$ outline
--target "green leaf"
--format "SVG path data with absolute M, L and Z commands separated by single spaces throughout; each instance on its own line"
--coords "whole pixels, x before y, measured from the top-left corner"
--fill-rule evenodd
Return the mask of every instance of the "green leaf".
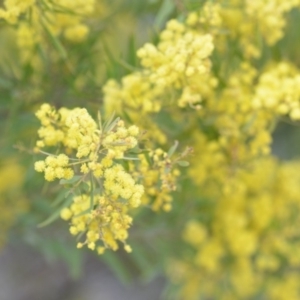
M 59 184 L 64 185 L 71 185 L 75 183 L 83 177 L 79 175 L 75 175 L 77 176 L 74 176 L 70 179 L 61 179 L 59 183 Z
M 124 146 L 128 144 L 127 142 L 123 141 L 118 141 L 110 143 L 110 145 L 115 146 Z
M 102 121 L 101 112 L 99 111 L 97 112 L 98 124 L 101 131 L 102 133 Z
M 73 252 L 74 254 L 72 255 L 70 255 L 70 252 L 67 260 L 69 266 L 71 277 L 74 279 L 79 279 L 82 272 L 82 264 L 83 266 L 82 259 L 82 254 L 77 254 L 79 251 L 78 252 Z M 75 253 L 76 253 L 76 257 L 75 254 Z
M 61 245 L 60 251 L 60 255 L 68 265 L 70 272 L 70 274 L 73 279 L 77 279 L 79 278 L 82 271 L 82 265 L 83 259 L 82 261 L 83 256 L 83 252 L 77 249 L 73 244 L 67 247 L 63 241 L 59 241 L 60 247 Z
M 105 122 L 103 126 L 103 132 L 110 132 L 115 126 L 120 119 L 119 117 L 115 119 L 114 120 L 115 114 L 116 113 L 113 113 L 108 121 Z
M 65 261 L 69 268 L 71 275 L 74 279 L 79 277 L 81 270 L 81 262 L 82 264 L 81 256 L 82 256 L 79 250 L 72 244 L 73 245 L 66 244 L 62 239 L 58 240 L 50 239 L 46 242 L 44 242 L 45 246 L 43 247 L 48 248 L 48 260 L 53 261 L 59 259 L 63 259 L 61 260 Z
M 119 117 L 115 119 L 112 123 L 107 126 L 106 131 L 109 132 L 114 129 L 114 128 L 119 121 L 121 119 Z
M 66 191 L 61 191 L 57 196 L 53 202 L 52 202 L 51 206 L 54 207 L 60 204 L 66 197 Z
M 160 29 L 169 18 L 175 8 L 175 5 L 173 0 L 164 0 L 158 12 L 154 21 L 154 25 Z
M 93 177 L 92 173 L 90 173 L 91 179 L 90 183 L 91 181 L 91 183 L 90 200 L 91 198 L 90 205 L 90 212 L 94 207 L 94 184 Z
M 85 192 L 83 193 L 88 193 L 90 190 L 90 185 L 86 182 L 81 182 L 80 187 L 81 191 Z
M 189 162 L 185 161 L 178 161 L 176 162 L 179 166 L 183 167 L 187 167 L 191 164 Z
M 120 159 L 125 160 L 134 160 L 139 161 L 140 159 L 136 157 L 127 157 L 125 156 Z
M 141 149 L 137 146 L 133 148 L 128 151 L 127 153 L 134 154 L 139 154 L 143 152 L 149 152 L 148 150 L 142 149 Z
M 116 253 L 113 253 L 109 251 L 106 251 L 102 256 L 104 260 L 109 266 L 113 271 L 118 278 L 122 283 L 124 285 L 129 285 L 132 280 L 132 275 L 128 269 L 124 264 L 124 262 L 120 259 Z
M 103 127 L 104 127 L 103 131 L 105 131 L 106 127 L 110 125 L 109 124 L 113 121 L 115 116 L 115 112 L 113 112 L 109 119 L 104 122 Z
M 158 267 L 154 260 L 150 258 L 150 254 L 145 248 L 141 246 L 137 243 L 131 243 L 133 249 L 133 253 L 130 257 L 135 264 L 136 264 L 142 275 L 143 279 L 147 282 L 149 282 L 154 279 L 154 278 L 158 271 Z
M 105 40 L 106 39 L 101 39 L 102 45 L 104 52 L 104 61 L 106 65 L 107 74 L 107 78 L 111 78 L 112 77 L 114 78 L 119 77 L 119 68 L 115 67 L 118 66 L 119 66 L 119 64 L 117 60 L 113 54 L 113 52 L 110 48 L 108 44 Z
M 33 246 L 40 249 L 40 250 L 48 261 L 51 262 L 59 260 L 65 261 L 68 266 L 71 275 L 73 279 L 78 279 L 81 273 L 82 269 L 82 256 L 83 252 L 79 250 L 75 247 L 73 243 L 66 243 L 65 239 L 59 238 L 47 238 L 39 236 L 35 236 L 31 235 L 28 242 Z
M 128 123 L 133 124 L 134 123 L 131 118 L 129 114 L 128 114 L 126 110 L 124 110 L 123 109 L 122 114 L 123 119 L 127 121 Z
M 149 152 L 144 152 L 145 157 L 150 167 L 151 166 L 152 166 L 153 163 L 151 158 L 149 154 Z
M 73 199 L 71 198 L 73 197 L 68 197 L 63 205 L 58 209 L 44 221 L 38 224 L 38 227 L 41 228 L 46 226 L 52 223 L 59 218 L 61 210 L 66 207 L 69 206 Z
M 62 59 L 66 60 L 67 58 L 67 53 L 65 49 L 61 43 L 58 39 L 58 38 L 53 35 L 47 26 L 47 25 L 44 24 L 44 22 L 41 22 L 42 25 L 47 34 L 50 38 L 54 46 L 60 55 Z
M 168 154 L 169 159 L 175 152 L 179 144 L 178 141 L 175 141 L 174 145 L 169 149 Z

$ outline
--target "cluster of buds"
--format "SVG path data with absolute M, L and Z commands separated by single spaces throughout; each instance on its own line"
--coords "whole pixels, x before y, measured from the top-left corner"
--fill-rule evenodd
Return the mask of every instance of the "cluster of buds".
M 138 127 L 134 125 L 127 128 L 122 120 L 113 118 L 102 125 L 100 114 L 98 118 L 99 123 L 95 122 L 86 109 L 78 108 L 70 110 L 63 108 L 57 110 L 47 104 L 43 104 L 36 114 L 42 125 L 38 132 L 39 138 L 36 144 L 36 152 L 46 155 L 46 159 L 35 162 L 35 171 L 44 173 L 45 180 L 50 181 L 60 178 L 60 183 L 71 188 L 69 192 L 74 194 L 71 204 L 68 200 L 60 211 L 61 218 L 69 222 L 71 234 L 83 239 L 76 245 L 79 249 L 85 245 L 92 250 L 96 250 L 101 255 L 107 247 L 116 251 L 119 247 L 118 242 L 123 243 L 125 251 L 131 252 L 131 247 L 127 244 L 128 230 L 132 223 L 131 211 L 141 205 L 143 201 L 144 189 L 148 189 L 148 195 L 155 195 L 153 207 L 156 211 L 162 205 L 166 211 L 171 209 L 169 192 L 176 190 L 176 179 L 180 173 L 171 160 L 170 155 L 159 149 L 150 152 L 151 164 L 146 166 L 144 162 L 145 156 L 138 147 L 138 142 L 141 135 Z M 56 146 L 59 152 L 64 152 L 55 155 L 44 151 L 44 147 Z

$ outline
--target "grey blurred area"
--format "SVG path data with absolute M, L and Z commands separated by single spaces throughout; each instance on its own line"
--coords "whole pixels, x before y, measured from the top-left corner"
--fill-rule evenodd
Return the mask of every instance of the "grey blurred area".
M 112 272 L 101 260 L 94 256 L 89 254 L 85 256 L 83 272 L 80 279 L 75 280 L 70 277 L 67 266 L 62 262 L 47 263 L 40 253 L 28 246 L 24 245 L 13 246 L 11 245 L 3 249 L 0 255 L 0 300 L 120 300 L 157 300 L 162 299 L 161 295 L 164 287 L 164 280 L 160 278 L 153 281 L 145 285 L 136 279 L 130 286 L 126 286 L 122 285 Z
M 295 122 L 293 123 L 287 120 L 281 120 L 273 133 L 273 137 L 272 150 L 273 154 L 277 157 L 284 160 L 299 159 L 300 157 L 300 124 Z

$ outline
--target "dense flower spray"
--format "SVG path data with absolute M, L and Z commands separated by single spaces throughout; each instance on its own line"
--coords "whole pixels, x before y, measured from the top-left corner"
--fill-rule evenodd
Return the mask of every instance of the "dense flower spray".
M 69 193 L 73 195 L 71 203 L 67 201 L 65 206 L 61 211 L 61 218 L 70 222 L 70 231 L 72 235 L 85 236 L 82 242 L 78 242 L 77 247 L 81 248 L 84 244 L 92 250 L 96 249 L 101 255 L 107 247 L 116 251 L 119 247 L 117 241 L 121 241 L 126 251 L 131 253 L 131 248 L 126 242 L 128 235 L 128 230 L 132 223 L 131 210 L 140 206 L 144 192 L 144 185 L 148 188 L 147 192 L 154 200 L 153 207 L 155 211 L 163 205 L 165 210 L 171 210 L 171 198 L 169 193 L 176 189 L 176 178 L 180 172 L 174 166 L 176 160 L 172 160 L 161 148 L 146 154 L 150 161 L 144 159 L 144 154 L 135 155 L 142 152 L 138 145 L 141 134 L 138 127 L 134 125 L 126 128 L 123 120 L 116 118 L 102 124 L 98 114 L 98 125 L 84 108 L 76 108 L 71 110 L 64 108 L 57 110 L 47 104 L 43 104 L 36 114 L 41 123 L 41 127 L 38 132 L 40 138 L 37 142 L 35 151 L 47 155 L 46 159 L 35 162 L 35 170 L 44 173 L 45 180 L 50 181 L 60 179 L 62 184 L 72 186 Z M 64 153 L 51 154 L 43 151 L 42 149 L 49 146 L 62 148 Z M 185 156 L 189 150 L 178 158 Z M 152 175 L 146 176 L 147 172 Z M 143 201 L 148 204 L 149 200 Z

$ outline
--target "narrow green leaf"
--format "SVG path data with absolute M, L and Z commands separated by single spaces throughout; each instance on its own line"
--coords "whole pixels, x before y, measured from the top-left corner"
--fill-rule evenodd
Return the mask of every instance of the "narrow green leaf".
M 129 144 L 124 141 L 117 141 L 115 142 L 110 143 L 110 145 L 115 146 L 123 146 Z
M 90 185 L 86 182 L 82 182 L 80 185 L 81 190 L 85 193 L 88 193 L 90 190 Z
M 61 191 L 52 203 L 51 206 L 54 207 L 58 205 L 65 200 L 66 196 L 66 191 Z
M 91 186 L 90 199 L 91 197 L 90 206 L 90 212 L 94 207 L 94 184 L 93 177 L 92 173 L 90 173 L 91 179 Z
M 79 253 L 80 251 L 75 252 L 75 250 L 71 256 L 69 252 L 69 255 L 66 259 L 68 263 L 70 271 L 71 277 L 76 280 L 77 279 L 79 279 L 82 272 L 82 263 L 83 265 L 82 253 Z
M 56 210 L 51 216 L 41 223 L 38 224 L 38 227 L 41 228 L 46 226 L 50 224 L 55 221 L 55 220 L 59 218 L 60 214 L 60 211 L 62 210 L 58 209 L 60 210 Z
M 130 257 L 137 266 L 141 273 L 143 277 L 143 278 L 146 282 L 150 282 L 155 276 L 157 274 L 158 268 L 156 263 L 153 263 L 153 260 L 150 259 L 149 254 L 146 249 L 142 247 L 137 243 L 131 243 L 133 250 L 134 255 L 130 256 Z
M 127 110 L 123 110 L 122 113 L 122 115 L 123 119 L 127 121 L 128 123 L 133 124 L 134 123 L 129 115 L 126 111 Z
M 136 38 L 134 34 L 132 34 L 129 36 L 128 43 L 128 56 L 126 60 L 129 64 L 130 65 L 134 67 L 137 66 L 137 62 L 136 49 L 137 49 L 136 42 Z
M 70 179 L 61 179 L 59 183 L 59 184 L 64 185 L 71 185 L 75 183 L 83 177 L 79 175 L 76 175 L 74 176 Z
M 102 134 L 102 120 L 101 113 L 99 110 L 97 114 L 99 127 L 101 131 Z
M 73 199 L 71 198 L 73 197 L 68 197 L 70 198 L 66 198 L 66 200 L 64 204 L 58 209 L 48 218 L 44 221 L 38 224 L 38 227 L 41 228 L 46 226 L 50 224 L 55 221 L 55 220 L 59 218 L 61 210 L 66 207 L 69 206 Z
M 66 262 L 69 268 L 70 274 L 73 279 L 77 279 L 79 278 L 82 271 L 82 264 L 83 260 L 82 259 L 82 254 L 83 252 L 77 249 L 73 244 L 66 247 L 66 245 L 63 241 L 59 241 L 60 248 L 59 250 L 59 254 Z
M 107 75 L 108 78 L 114 77 L 118 77 L 119 74 L 118 69 L 120 69 L 115 67 L 119 65 L 119 64 L 113 54 L 113 52 L 110 48 L 105 39 L 103 39 L 101 40 L 103 49 L 106 56 L 106 58 L 104 55 L 105 63 L 106 63 Z
M 178 141 L 175 141 L 173 146 L 169 149 L 168 154 L 169 159 L 175 152 L 179 144 Z
M 139 154 L 145 152 L 149 152 L 148 150 L 142 149 L 141 149 L 137 146 L 133 148 L 128 151 L 127 153 L 134 154 Z
M 107 251 L 102 256 L 104 260 L 109 266 L 113 271 L 118 278 L 122 283 L 124 286 L 129 285 L 132 280 L 132 275 L 129 271 L 124 264 L 124 262 L 120 259 L 116 253 L 113 253 L 109 251 Z
M 153 162 L 152 164 L 152 160 L 149 154 L 149 152 L 144 152 L 145 157 L 150 167 L 151 165 L 152 167 Z
M 173 0 L 164 0 L 158 12 L 154 21 L 154 25 L 160 29 L 169 18 L 175 8 L 175 5 Z
M 186 161 L 178 161 L 176 162 L 179 166 L 184 167 L 186 167 L 190 165 L 190 163 Z
M 123 158 L 122 156 L 122 160 L 134 160 L 139 161 L 140 159 L 136 157 L 128 157 L 124 156 Z
M 115 119 L 112 123 L 107 126 L 106 131 L 107 132 L 109 132 L 114 129 L 114 128 L 119 121 L 121 119 L 119 117 Z
M 60 55 L 62 59 L 66 60 L 67 58 L 67 53 L 65 49 L 61 43 L 58 39 L 58 38 L 53 35 L 47 26 L 43 22 L 41 23 L 48 36 L 49 36 L 54 46 Z
M 103 127 L 104 127 L 103 131 L 106 131 L 106 127 L 112 122 L 115 116 L 115 112 L 113 112 L 109 119 L 104 122 Z
M 104 122 L 103 127 L 103 131 L 106 132 L 107 132 L 108 125 L 109 127 L 110 125 L 113 121 L 115 116 L 115 112 L 113 112 L 109 119 Z

